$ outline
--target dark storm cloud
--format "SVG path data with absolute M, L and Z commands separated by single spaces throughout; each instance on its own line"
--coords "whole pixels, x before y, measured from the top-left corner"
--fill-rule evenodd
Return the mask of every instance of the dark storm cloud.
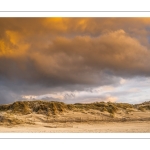
M 9 56 L 1 56 L 0 63 L 0 72 L 1 76 L 9 79 L 10 80 L 22 80 L 32 84 L 38 83 L 40 84 L 44 84 L 48 86 L 55 86 L 67 84 L 94 84 L 103 82 L 107 78 L 106 74 L 130 76 L 135 75 L 144 75 L 149 76 L 150 74 L 149 64 L 150 56 L 150 51 L 145 47 L 140 44 L 136 39 L 132 38 L 126 34 L 122 29 L 117 31 L 102 35 L 96 38 L 92 38 L 88 36 L 76 37 L 71 39 L 65 38 L 60 37 L 53 40 L 50 45 L 46 48 L 35 50 L 28 50 L 23 53 L 23 55 L 13 54 Z
M 10 101 L 23 94 L 32 94 L 45 93 L 49 91 L 57 90 L 59 88 L 62 90 L 82 90 L 86 87 L 91 87 L 103 85 L 118 84 L 120 80 L 116 77 L 119 77 L 150 76 L 150 68 L 149 70 L 150 58 L 149 44 L 147 38 L 150 34 L 147 30 L 150 20 L 145 18 L 132 19 L 126 18 L 120 19 L 122 18 L 0 18 L 0 80 L 1 86 L 7 87 L 6 91 L 0 93 L 1 97 L 0 101 Z M 6 95 L 7 91 L 14 94 L 8 94 L 8 98 Z

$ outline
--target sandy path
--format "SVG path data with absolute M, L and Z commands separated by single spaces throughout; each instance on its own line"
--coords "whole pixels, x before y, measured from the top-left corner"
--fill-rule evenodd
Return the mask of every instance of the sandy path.
M 36 133 L 46 133 L 44 132 L 51 133 L 73 133 L 71 132 L 78 133 L 86 133 L 84 132 L 91 133 L 124 133 L 150 133 L 150 121 L 133 121 L 131 122 L 101 122 L 93 123 L 95 122 L 83 123 L 56 123 L 58 124 L 53 123 L 49 123 L 33 125 L 23 125 L 11 127 L 2 126 L 0 127 L 0 131 L 1 133 L 10 132 L 17 132 Z

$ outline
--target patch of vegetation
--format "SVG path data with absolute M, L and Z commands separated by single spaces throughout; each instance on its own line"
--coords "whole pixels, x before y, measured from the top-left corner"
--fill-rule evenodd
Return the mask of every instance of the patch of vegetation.
M 133 105 L 126 103 L 115 103 L 116 106 L 123 109 L 132 108 L 134 108 Z
M 108 108 L 107 106 L 107 111 L 112 114 L 116 113 L 118 109 L 115 105 L 111 104 L 109 104 Z
M 150 110 L 150 101 L 146 102 L 145 102 L 141 104 L 137 104 L 135 105 L 137 109 L 142 111 L 149 110 Z
M 32 113 L 31 112 L 31 111 L 27 102 L 19 101 L 17 102 L 15 102 L 7 107 L 9 108 L 7 109 L 11 110 L 12 113 L 20 113 L 24 115 Z
M 138 110 L 143 111 L 144 111 L 144 109 L 141 105 L 138 109 Z
M 75 108 L 76 107 L 72 104 L 68 104 L 67 107 L 69 110 L 74 110 Z
M 143 106 L 144 109 L 149 110 L 150 110 L 150 104 L 148 105 Z
M 99 102 L 84 104 L 79 103 L 71 104 L 66 104 L 62 102 L 50 101 L 43 101 L 38 100 L 34 101 L 18 101 L 11 104 L 5 105 L 0 105 L 0 111 L 8 111 L 11 113 L 17 114 L 18 113 L 24 115 L 25 115 L 29 114 L 33 112 L 38 114 L 51 115 L 55 115 L 60 114 L 64 112 L 71 111 L 80 111 L 80 112 L 92 110 L 97 110 L 101 112 L 107 112 L 111 114 L 115 114 L 118 110 L 124 110 L 127 112 L 129 112 L 133 110 L 133 109 L 137 109 L 142 111 L 145 110 L 150 110 L 150 103 L 145 102 L 141 104 L 131 105 L 133 104 L 123 103 L 116 103 L 106 102 L 108 103 L 103 102 Z

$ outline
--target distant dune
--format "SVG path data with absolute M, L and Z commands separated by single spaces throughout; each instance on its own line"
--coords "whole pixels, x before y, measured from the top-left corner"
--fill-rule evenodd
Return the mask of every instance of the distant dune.
M 42 101 L 18 101 L 11 104 L 4 105 L 0 105 L 0 132 L 150 132 L 150 101 L 139 104 L 134 104 L 136 105 L 125 103 L 98 102 L 87 104 L 83 104 L 79 103 L 73 104 L 66 104 L 62 102 L 48 101 Z

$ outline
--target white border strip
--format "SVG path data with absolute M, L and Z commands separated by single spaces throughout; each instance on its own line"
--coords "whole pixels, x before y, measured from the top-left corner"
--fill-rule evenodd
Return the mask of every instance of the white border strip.
M 42 138 L 46 139 L 50 138 L 51 139 L 78 139 L 76 138 L 81 139 L 81 138 L 84 139 L 144 139 L 142 138 L 146 139 L 150 139 L 150 134 L 148 133 L 0 133 L 0 139 L 6 139 L 4 138 L 12 139 L 10 138 L 14 139 L 18 138 L 21 139 L 19 138 L 26 139 L 26 138 L 33 139 L 31 138 L 38 139 L 42 139 Z
M 21 12 L 0 12 L 0 17 L 150 17 L 150 12 L 121 12 L 123 11 L 117 12 L 70 12 L 72 11 L 68 12 L 25 12 L 19 11 Z

